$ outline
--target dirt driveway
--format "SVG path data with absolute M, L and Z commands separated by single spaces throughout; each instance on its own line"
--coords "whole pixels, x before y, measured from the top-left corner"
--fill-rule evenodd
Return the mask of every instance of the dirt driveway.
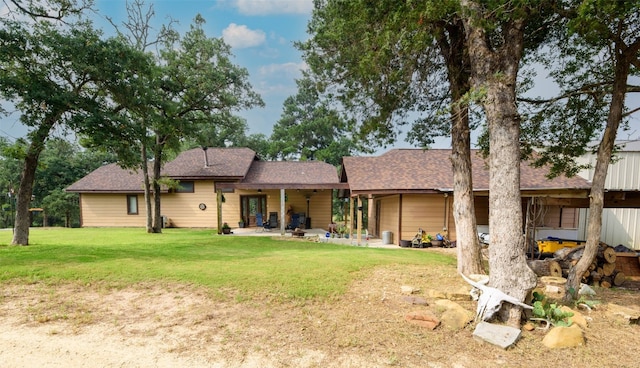
M 0 364 L 4 368 L 20 367 L 433 367 L 517 367 L 546 366 L 579 367 L 637 367 L 637 353 L 635 347 L 640 346 L 640 326 L 627 324 L 606 315 L 606 301 L 624 305 L 640 305 L 639 291 L 598 290 L 603 306 L 589 313 L 590 326 L 585 332 L 586 346 L 551 351 L 542 345 L 543 331 L 525 331 L 515 347 L 505 350 L 476 341 L 472 336 L 474 323 L 456 331 L 441 327 L 430 331 L 406 322 L 404 316 L 410 312 L 433 308 L 432 292 L 458 289 L 466 286 L 451 267 L 384 267 L 362 276 L 345 295 L 326 301 L 273 300 L 266 297 L 243 300 L 232 290 L 211 291 L 186 285 L 152 283 L 120 288 L 97 284 L 85 285 L 3 284 L 0 299 Z M 412 304 L 400 290 L 408 285 L 420 290 L 416 295 L 428 300 L 429 306 Z M 475 302 L 461 300 L 461 305 L 470 311 L 475 311 Z

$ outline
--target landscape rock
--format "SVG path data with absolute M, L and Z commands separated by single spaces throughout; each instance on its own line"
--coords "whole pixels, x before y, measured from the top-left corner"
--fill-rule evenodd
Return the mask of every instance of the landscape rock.
M 442 299 L 435 301 L 435 305 L 442 311 L 440 318 L 441 323 L 448 328 L 454 330 L 458 330 L 462 329 L 473 320 L 473 313 L 472 313 L 453 301 L 445 299 Z
M 521 334 L 520 329 L 508 326 L 489 323 L 483 321 L 478 324 L 475 329 L 473 335 L 474 339 L 492 344 L 500 347 L 506 349 L 514 344 L 519 338 Z
M 447 298 L 448 299 L 454 301 L 470 301 L 471 299 L 471 288 L 467 286 L 463 286 L 457 290 L 446 294 Z
M 409 313 L 405 315 L 405 320 L 412 324 L 432 330 L 436 328 L 440 323 L 437 317 L 431 312 L 426 310 L 424 311 L 414 311 Z
M 407 285 L 403 285 L 402 287 L 401 285 L 401 290 L 402 294 L 409 295 L 417 293 L 421 290 L 412 286 Z
M 578 292 L 579 295 L 593 296 L 597 295 L 596 294 L 595 290 L 588 285 L 583 283 L 582 283 Z
M 446 293 L 438 290 L 436 290 L 430 289 L 426 291 L 426 296 L 433 299 L 447 299 L 447 297 Z
M 542 341 L 545 346 L 552 349 L 557 348 L 573 347 L 583 345 L 585 341 L 582 329 L 576 324 L 574 324 L 569 327 L 558 326 L 551 329 L 545 336 Z
M 638 307 L 632 308 L 611 303 L 608 303 L 606 309 L 606 314 L 609 318 L 619 320 L 627 324 L 640 324 L 640 308 Z
M 406 302 L 415 305 L 421 305 L 425 306 L 429 305 L 427 301 L 423 298 L 415 296 L 406 296 L 402 299 Z

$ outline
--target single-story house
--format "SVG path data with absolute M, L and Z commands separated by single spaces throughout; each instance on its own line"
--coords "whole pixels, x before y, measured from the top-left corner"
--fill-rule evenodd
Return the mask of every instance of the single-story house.
M 453 175 L 449 149 L 395 149 L 375 157 L 343 157 L 341 182 L 348 184 L 348 196 L 368 202 L 368 231 L 371 235 L 380 237 L 386 230 L 392 233 L 393 243 L 398 244 L 400 240 L 411 240 L 420 228 L 434 236 L 439 233 L 453 240 L 457 239 L 453 214 Z M 535 226 L 535 238 L 542 238 L 551 235 L 564 238 L 575 238 L 579 224 L 578 206 L 565 205 L 560 202 L 553 204 L 550 200 L 569 200 L 573 199 L 588 200 L 590 185 L 588 181 L 578 176 L 570 178 L 563 176 L 548 180 L 546 168 L 534 168 L 524 161 L 521 165 L 521 190 L 523 210 Z M 489 173 L 487 164 L 478 150 L 472 150 L 472 175 L 476 215 L 479 232 L 489 232 Z
M 339 181 L 335 167 L 327 163 L 314 161 L 293 161 L 270 162 L 261 161 L 253 150 L 246 148 L 198 148 L 183 152 L 163 167 L 162 176 L 179 181 L 178 189 L 163 189 L 161 193 L 162 214 L 166 227 L 217 228 L 219 223 L 227 222 L 231 227 L 242 226 L 262 226 L 266 221 L 284 232 L 285 226 L 327 228 L 332 216 L 333 189 L 345 188 Z M 116 227 L 125 226 L 144 227 L 146 223 L 146 208 L 144 204 L 143 178 L 141 172 L 123 169 L 115 164 L 108 164 L 97 169 L 67 188 L 69 192 L 80 193 L 81 227 Z

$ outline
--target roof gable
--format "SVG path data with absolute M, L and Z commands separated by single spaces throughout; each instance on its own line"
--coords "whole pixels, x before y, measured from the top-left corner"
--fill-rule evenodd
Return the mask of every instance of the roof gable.
M 74 183 L 65 190 L 71 192 L 126 192 L 128 193 L 143 192 L 143 179 L 142 172 L 138 172 L 121 168 L 116 164 L 109 164 L 100 167 Z
M 241 179 L 246 175 L 252 163 L 256 158 L 255 152 L 248 148 L 195 148 L 181 153 L 173 160 L 165 164 L 162 171 L 162 175 L 178 179 Z

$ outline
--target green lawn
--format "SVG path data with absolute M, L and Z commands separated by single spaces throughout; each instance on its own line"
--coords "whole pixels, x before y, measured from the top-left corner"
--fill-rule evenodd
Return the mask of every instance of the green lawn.
M 453 265 L 455 261 L 452 257 L 420 251 L 369 248 L 303 241 L 281 241 L 266 237 L 218 236 L 212 230 L 165 229 L 163 234 L 147 234 L 143 229 L 97 228 L 75 229 L 31 229 L 29 247 L 11 246 L 12 230 L 0 230 L 0 282 L 35 282 L 54 283 L 62 281 L 72 281 L 84 283 L 99 282 L 121 286 L 144 282 L 176 282 L 202 286 L 215 290 L 233 289 L 245 295 L 264 293 L 282 298 L 305 298 L 327 297 L 343 293 L 350 282 L 377 266 L 396 264 L 416 264 L 420 265 L 441 264 Z

